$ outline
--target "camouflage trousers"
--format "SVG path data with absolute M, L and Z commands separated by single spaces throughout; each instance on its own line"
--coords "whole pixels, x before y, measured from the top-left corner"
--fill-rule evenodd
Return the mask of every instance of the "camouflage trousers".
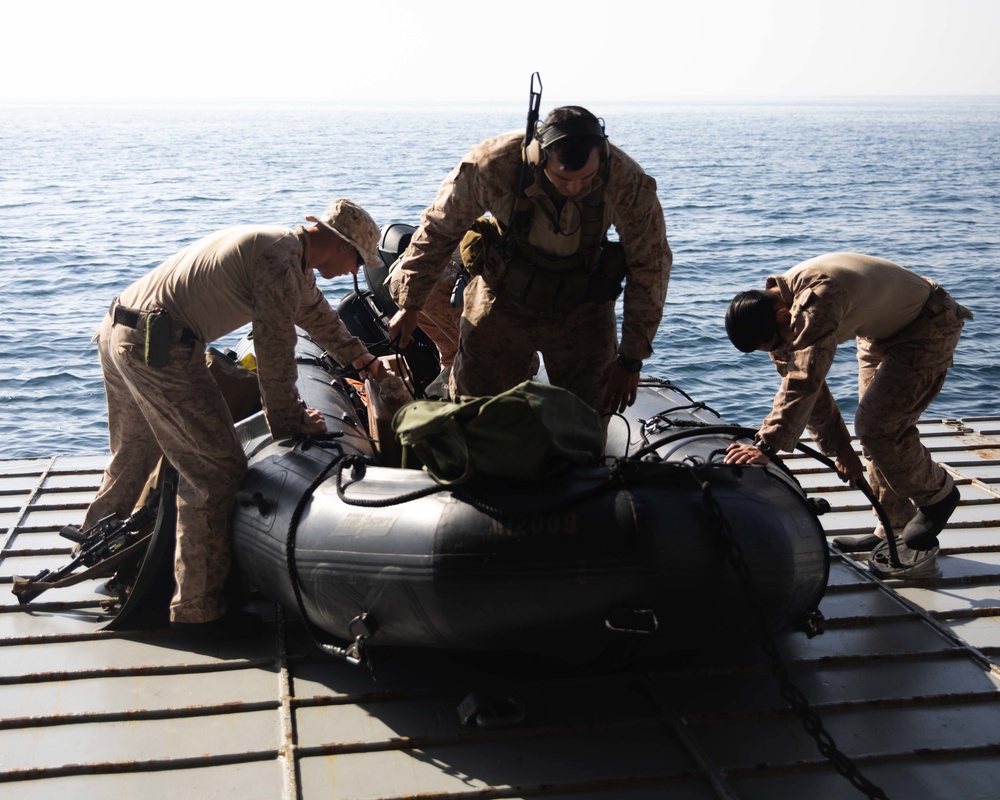
M 944 499 L 953 487 L 953 480 L 921 443 L 916 423 L 943 387 L 965 320 L 973 318 L 971 313 L 954 301 L 946 291 L 937 286 L 917 319 L 893 337 L 876 340 L 858 338 L 859 384 L 859 404 L 855 418 L 855 429 L 867 461 L 869 481 L 897 534 L 915 513 L 914 506 L 926 506 Z
M 616 357 L 617 343 L 617 322 L 614 303 L 584 303 L 569 313 L 544 316 L 503 298 L 496 297 L 481 277 L 474 277 L 466 288 L 458 351 L 451 377 L 452 396 L 480 396 L 495 395 L 513 387 L 533 374 L 536 351 L 542 354 L 550 383 L 570 390 L 600 413 L 605 415 L 610 410 L 603 381 L 604 374 Z
M 124 518 L 132 513 L 147 480 L 162 454 L 179 473 L 174 569 L 176 588 L 169 611 L 172 622 L 207 622 L 226 613 L 222 591 L 231 565 L 229 523 L 236 491 L 248 467 L 227 406 L 207 366 L 203 343 L 173 344 L 167 366 L 156 370 L 144 364 L 144 331 L 113 324 L 107 316 L 98 332 L 98 347 L 107 396 L 110 458 L 99 490 L 85 517 L 86 528 L 113 512 Z
M 462 267 L 461 257 L 456 254 L 452 257 L 419 313 L 419 326 L 438 349 L 442 368 L 453 365 L 458 346 L 460 320 L 462 312 L 461 306 L 455 308 L 451 299 L 456 280 Z M 395 300 L 399 287 L 399 271 L 392 271 L 389 277 L 389 293 Z

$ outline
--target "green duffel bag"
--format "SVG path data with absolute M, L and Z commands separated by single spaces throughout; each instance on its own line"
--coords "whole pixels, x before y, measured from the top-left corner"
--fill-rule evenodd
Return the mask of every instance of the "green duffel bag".
M 604 433 L 599 414 L 570 391 L 543 383 L 526 381 L 494 397 L 473 398 L 456 402 L 421 400 L 404 406 L 393 418 L 392 426 L 403 448 L 403 465 L 414 455 L 438 482 L 446 485 L 459 484 L 476 477 L 497 477 L 518 480 L 541 480 L 572 466 L 592 466 L 598 464 L 603 453 Z

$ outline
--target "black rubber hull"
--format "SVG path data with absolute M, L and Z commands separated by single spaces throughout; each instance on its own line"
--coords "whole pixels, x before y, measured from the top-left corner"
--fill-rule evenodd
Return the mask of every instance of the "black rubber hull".
M 580 662 L 612 653 L 643 655 L 704 650 L 753 636 L 760 618 L 737 577 L 732 558 L 745 564 L 766 626 L 773 631 L 794 623 L 818 605 L 826 584 L 830 562 L 821 525 L 797 485 L 774 467 L 748 469 L 618 460 L 613 467 L 578 470 L 543 485 L 501 484 L 442 492 L 424 472 L 371 466 L 356 474 L 338 460 L 346 454 L 372 454 L 371 444 L 355 435 L 361 427 L 348 398 L 321 376 L 319 365 L 300 364 L 300 387 L 309 404 L 328 413 L 328 425 L 348 434 L 322 446 L 310 441 L 266 444 L 255 452 L 233 520 L 234 549 L 243 573 L 259 590 L 295 613 L 298 607 L 291 576 L 296 576 L 305 613 L 314 625 L 346 643 L 358 635 L 361 614 L 374 630 L 367 644 L 475 650 L 517 649 Z M 699 453 L 704 461 L 733 437 L 715 434 L 671 444 L 681 459 Z M 664 398 L 676 402 L 672 390 L 656 387 L 642 390 L 645 403 L 665 408 Z

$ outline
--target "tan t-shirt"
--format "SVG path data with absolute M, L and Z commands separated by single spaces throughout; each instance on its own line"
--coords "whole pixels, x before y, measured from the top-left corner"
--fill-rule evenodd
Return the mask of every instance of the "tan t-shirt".
M 298 324 L 343 365 L 367 353 L 365 345 L 350 333 L 316 284 L 314 271 L 307 266 L 307 239 L 301 227 L 293 230 L 281 227 L 240 226 L 213 233 L 193 243 L 120 293 L 119 302 L 126 307 L 145 310 L 161 307 L 207 344 L 252 322 L 258 372 L 266 418 L 273 436 L 280 437 L 302 432 L 304 421 L 303 410 L 295 386 L 297 371 L 294 355 Z
M 792 341 L 770 355 L 782 377 L 782 385 L 774 399 L 772 409 L 759 430 L 760 437 L 775 450 L 791 450 L 806 427 L 828 455 L 850 442 L 850 435 L 825 380 L 839 344 L 852 338 L 881 339 L 894 335 L 914 321 L 929 298 L 934 287 L 932 282 L 888 260 L 855 253 L 830 253 L 802 262 L 782 275 L 767 277 L 766 288 L 777 288 L 791 309 Z

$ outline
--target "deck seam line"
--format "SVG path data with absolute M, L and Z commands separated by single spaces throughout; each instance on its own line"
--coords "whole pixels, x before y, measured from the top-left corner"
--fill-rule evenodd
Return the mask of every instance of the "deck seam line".
M 29 513 L 33 501 L 40 491 L 56 460 L 56 456 L 48 457 L 47 462 L 37 475 L 37 479 L 33 488 L 29 490 L 27 501 L 21 507 L 13 524 L 8 527 L 3 543 L 0 547 L 0 564 L 5 559 L 13 541 L 16 537 L 22 523 Z
M 299 791 L 297 776 L 298 769 L 295 716 L 292 706 L 293 692 L 288 656 L 287 617 L 281 606 L 275 606 L 277 611 L 278 681 L 279 704 L 277 709 L 279 717 L 279 758 L 282 768 L 282 800 L 299 800 Z

